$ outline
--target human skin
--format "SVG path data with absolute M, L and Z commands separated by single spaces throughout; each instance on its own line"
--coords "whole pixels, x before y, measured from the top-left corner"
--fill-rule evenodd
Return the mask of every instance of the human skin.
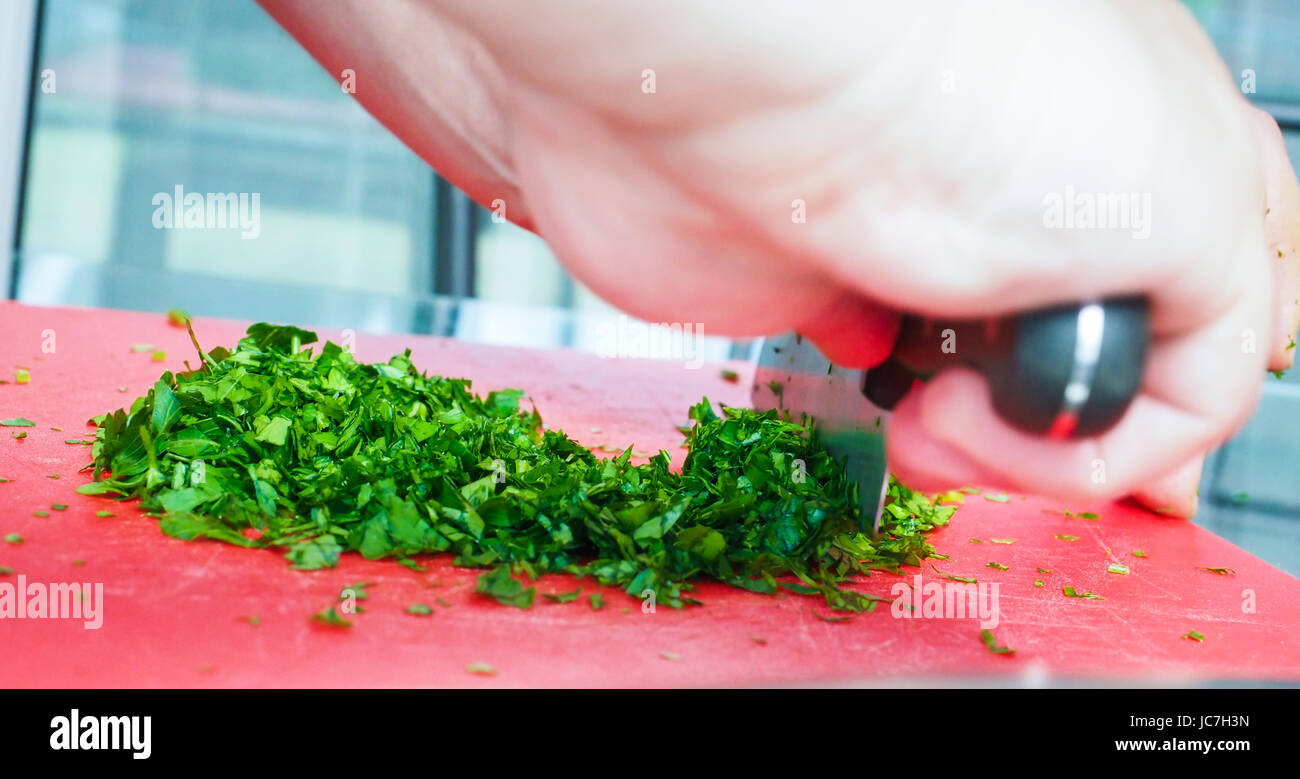
M 948 369 L 908 396 L 895 411 L 888 438 L 891 468 L 903 481 L 926 491 L 973 483 L 1084 500 L 1131 494 L 1166 514 L 1192 515 L 1203 454 L 1232 434 L 1253 411 L 1263 370 L 1289 368 L 1300 314 L 1300 191 L 1274 121 L 1248 106 L 1205 35 L 1179 3 L 1156 0 L 958 3 L 550 0 L 260 0 L 264 6 L 335 78 L 351 69 L 360 103 L 438 171 L 479 202 L 545 238 L 572 273 L 613 304 L 647 320 L 701 322 L 713 333 L 744 337 L 797 329 L 846 367 L 869 367 L 888 355 L 901 311 L 948 318 L 998 316 L 1053 303 L 1141 293 L 1151 303 L 1153 340 L 1140 393 L 1121 422 L 1099 437 L 1070 441 L 1045 440 L 1010 428 L 993 413 L 985 380 L 970 370 Z M 1077 192 L 1150 194 L 1150 236 L 1123 229 L 1048 229 L 1044 223 L 1044 198 L 1069 186 Z M 796 200 L 804 204 L 806 220 L 792 219 Z

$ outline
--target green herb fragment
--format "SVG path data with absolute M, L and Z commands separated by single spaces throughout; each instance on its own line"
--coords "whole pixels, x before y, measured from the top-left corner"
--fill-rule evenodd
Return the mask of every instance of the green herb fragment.
M 592 610 L 601 610 L 604 606 L 604 599 L 600 593 L 590 593 L 590 603 Z
M 260 625 L 261 620 L 259 616 L 254 615 L 250 615 L 237 618 L 241 621 L 247 622 L 250 625 L 256 627 Z
M 162 350 L 156 350 L 152 352 L 151 357 L 152 361 L 158 362 L 162 362 L 166 360 L 166 352 Z
M 1130 571 L 1128 567 L 1121 564 L 1115 563 L 1110 565 L 1107 569 L 1109 573 L 1121 575 L 1128 575 Z
M 997 494 L 985 494 L 983 497 L 987 500 L 992 502 L 1005 503 L 1009 502 L 1009 496 L 1004 493 L 999 493 Z
M 26 427 L 35 426 L 34 422 L 25 418 L 20 417 L 16 418 L 0 421 L 0 426 L 17 427 Z
M 987 567 L 1005 571 L 1010 569 L 1010 567 L 997 562 L 987 562 Z
M 552 602 L 561 603 L 568 603 L 578 599 L 583 589 L 579 588 L 571 592 L 553 594 L 547 593 L 543 596 Z
M 1199 642 L 1203 642 L 1205 637 L 1204 635 L 1194 630 L 1191 630 L 1179 637 L 1182 638 L 1192 640 Z
M 675 662 L 680 661 L 681 657 L 677 654 L 673 652 L 669 651 L 661 651 L 660 655 L 663 659 Z
M 60 474 L 56 473 L 54 473 L 46 476 L 46 478 L 53 479 L 57 480 L 57 479 L 61 478 Z
M 849 617 L 845 616 L 832 616 L 824 615 L 815 611 L 812 613 L 819 619 L 826 622 L 834 623 L 845 622 L 849 620 Z
M 1201 570 L 1205 570 L 1218 575 L 1235 575 L 1235 570 L 1231 568 L 1221 567 L 1200 567 Z
M 12 432 L 11 435 L 14 439 L 21 440 L 27 438 L 27 432 Z
M 995 538 L 989 540 L 993 543 L 1007 545 L 1015 543 L 1018 539 L 1011 538 L 1003 539 Z
M 14 573 L 13 569 L 7 566 L 0 565 L 0 575 L 5 575 L 3 576 L 11 575 Z
M 105 510 L 96 511 L 96 516 L 100 518 L 106 518 L 116 516 L 113 512 Z
M 78 559 L 70 562 L 74 566 L 82 566 L 86 565 L 86 561 Z
M 2 477 L 0 477 L 0 483 L 7 483 L 11 481 L 10 479 Z
M 42 518 L 46 518 L 50 516 L 50 513 L 47 511 L 41 510 L 37 510 L 32 512 L 33 516 Z
M 497 669 L 489 663 L 476 662 L 465 665 L 465 671 L 471 674 L 492 676 L 497 674 Z
M 433 609 L 427 605 L 420 603 L 414 603 L 407 607 L 406 612 L 409 614 L 417 616 L 429 616 L 433 614 Z
M 149 352 L 154 351 L 154 347 L 149 344 L 135 344 L 131 346 L 131 351 L 136 353 Z
M 1070 542 L 1075 542 L 1079 540 L 1079 537 L 1067 534 L 1054 534 L 1054 538 L 1065 541 Z
M 373 582 L 357 582 L 342 589 L 338 600 L 342 601 L 350 598 L 354 600 L 368 600 L 367 587 L 374 586 Z
M 1147 553 L 1142 550 L 1133 550 L 1131 554 L 1137 558 L 1144 558 L 1148 557 Z
M 1035 579 L 1033 585 L 1033 586 L 1038 587 L 1043 587 L 1045 586 L 1043 582 L 1039 579 Z
M 15 371 L 15 384 L 28 384 L 30 380 L 30 372 L 26 369 L 20 368 Z
M 959 487 L 957 491 L 965 494 L 976 495 L 980 493 L 980 489 L 975 487 L 971 487 Z
M 49 429 L 52 431 L 59 432 L 63 432 L 63 428 L 59 427 L 50 427 Z
M 10 533 L 5 535 L 3 539 L 5 541 L 12 544 L 19 544 L 24 541 L 23 537 L 17 533 Z
M 1090 599 L 1106 599 L 1102 596 L 1096 595 L 1090 592 L 1079 593 L 1073 586 L 1067 585 L 1062 588 L 1063 594 L 1068 597 Z
M 768 644 L 767 639 L 759 636 L 751 635 L 750 640 L 757 644 L 764 645 Z
M 333 605 L 312 615 L 311 619 L 319 623 L 334 627 L 347 628 L 352 627 L 353 623 L 339 615 Z
M 96 417 L 92 483 L 79 486 L 78 493 L 139 498 L 141 510 L 158 517 L 163 533 L 187 540 L 204 538 L 242 546 L 282 550 L 294 569 L 334 568 L 343 552 L 396 560 L 418 571 L 415 555 L 450 553 L 455 565 L 493 569 L 479 580 L 480 592 L 521 608 L 530 605 L 536 591 L 510 579 L 511 570 L 531 578 L 562 571 L 622 589 L 635 599 L 648 588 L 662 607 L 685 608 L 694 580 L 708 578 L 759 593 L 776 594 L 778 578 L 792 576 L 818 592 L 832 611 L 863 612 L 876 603 L 842 585 L 872 571 L 898 572 L 935 554 L 926 534 L 946 524 L 955 510 L 891 481 L 879 535 L 864 533 L 856 485 L 814 436 L 811 426 L 783 419 L 778 412 L 713 407 L 706 399 L 691 409 L 687 457 L 678 471 L 665 451 L 633 465 L 631 447 L 604 459 L 558 431 L 543 429 L 539 413 L 519 408 L 524 392 L 515 389 L 474 396 L 465 380 L 421 374 L 405 352 L 375 365 L 359 363 L 348 350 L 329 342 L 313 353 L 315 334 L 292 326 L 254 324 L 235 349 L 200 349 L 197 370 L 165 374 L 130 407 Z
M 1041 574 L 1051 574 L 1053 570 L 1043 568 L 1038 566 L 1037 572 Z
M 168 322 L 174 326 L 181 327 L 187 326 L 190 322 L 191 318 L 189 314 L 181 309 L 173 308 L 167 312 Z
M 442 597 L 436 597 L 435 599 L 438 604 L 445 608 L 451 607 L 451 604 Z
M 995 637 L 992 631 L 988 629 L 983 629 L 980 635 L 981 639 L 990 652 L 996 654 L 1014 654 L 1015 650 L 1005 646 L 999 646 Z
M 935 571 L 949 580 L 967 583 L 978 583 L 976 577 L 967 577 L 945 573 L 934 567 Z
M 737 372 L 730 370 L 722 370 L 720 373 L 720 377 L 725 381 L 732 383 L 736 383 L 739 379 L 739 375 Z
M 531 608 L 535 597 L 536 587 L 525 588 L 521 582 L 511 576 L 509 567 L 503 565 L 479 576 L 475 592 L 490 596 L 500 603 L 523 609 Z
M 968 539 L 969 544 L 970 543 L 983 543 L 982 539 L 972 537 Z
M 63 511 L 68 508 L 68 504 L 51 504 L 51 509 L 58 511 Z

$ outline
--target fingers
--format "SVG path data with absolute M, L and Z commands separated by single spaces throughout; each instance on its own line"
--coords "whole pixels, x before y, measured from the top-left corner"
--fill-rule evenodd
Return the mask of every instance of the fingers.
M 1174 471 L 1142 487 L 1134 493 L 1133 497 L 1157 513 L 1186 518 L 1195 515 L 1199 502 L 1198 488 L 1204 463 L 1204 456 L 1197 456 Z
M 1263 272 L 1259 246 L 1244 249 L 1240 272 L 1256 276 L 1233 307 L 1207 326 L 1186 335 L 1156 340 L 1150 352 L 1142 390 L 1118 425 L 1100 437 L 1068 442 L 1054 441 L 1009 427 L 994 412 L 986 380 L 969 369 L 948 369 L 908 396 L 895 413 L 888 441 L 890 462 L 900 479 L 917 478 L 930 490 L 974 482 L 1073 499 L 1117 497 L 1139 491 L 1178 515 L 1194 511 L 1194 500 L 1195 480 L 1190 464 L 1230 435 L 1245 418 L 1256 399 L 1265 357 L 1263 343 L 1255 350 L 1253 333 L 1265 332 L 1271 317 L 1268 273 Z M 1179 473 L 1169 474 L 1170 463 L 1181 466 Z
M 899 314 L 846 291 L 835 297 L 815 318 L 799 326 L 799 332 L 813 341 L 830 361 L 847 368 L 860 369 L 873 367 L 883 362 L 892 351 L 899 329 Z
M 1268 368 L 1272 370 L 1284 370 L 1292 366 L 1295 354 L 1294 339 L 1300 324 L 1300 187 L 1286 150 L 1283 137 L 1275 121 L 1264 111 L 1251 109 L 1253 121 L 1259 136 L 1267 198 L 1267 209 L 1264 217 L 1265 237 L 1268 244 L 1274 277 L 1274 319 Z

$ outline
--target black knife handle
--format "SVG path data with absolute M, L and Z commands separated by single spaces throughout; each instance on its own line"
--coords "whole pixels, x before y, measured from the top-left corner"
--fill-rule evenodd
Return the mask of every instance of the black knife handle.
M 1093 303 L 1053 306 L 998 320 L 941 322 L 905 316 L 892 357 L 884 364 L 865 373 L 863 391 L 878 407 L 891 408 L 904 396 L 915 380 L 927 378 L 948 365 L 961 364 L 979 369 L 989 381 L 994 408 L 1005 421 L 1022 430 L 1055 438 L 1086 437 L 1104 432 L 1119 420 L 1140 388 L 1150 335 L 1148 302 L 1143 298 L 1115 298 Z

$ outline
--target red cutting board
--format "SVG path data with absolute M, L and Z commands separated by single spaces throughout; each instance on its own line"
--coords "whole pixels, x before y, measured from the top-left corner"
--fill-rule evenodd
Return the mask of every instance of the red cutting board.
M 455 568 L 446 556 L 420 559 L 424 573 L 347 554 L 335 571 L 291 571 L 279 553 L 169 538 L 131 505 L 77 495 L 90 449 L 63 441 L 88 434 L 87 417 L 129 404 L 163 372 L 194 360 L 187 335 L 160 314 L 0 304 L 0 379 L 0 419 L 23 416 L 36 422 L 22 441 L 1 430 L 0 536 L 18 532 L 21 544 L 0 542 L 0 587 L 19 581 L 100 583 L 103 587 L 103 626 L 92 630 L 73 620 L 0 618 L 0 687 L 376 686 L 643 686 L 809 684 L 986 679 L 1034 684 L 1063 675 L 1165 683 L 1221 678 L 1300 679 L 1300 582 L 1189 522 L 1162 518 L 1125 504 L 1071 505 L 1013 494 L 1006 504 L 971 495 L 933 541 L 950 559 L 938 568 L 999 585 L 998 641 L 1018 652 L 995 656 L 984 647 L 976 619 L 896 618 L 888 607 L 832 623 L 821 600 L 792 594 L 773 598 L 706 583 L 696 592 L 704 607 L 644 613 L 638 599 L 565 576 L 544 577 L 538 593 L 584 589 L 581 601 L 558 605 L 542 598 L 527 612 L 486 601 L 472 592 L 477 571 Z M 680 363 L 609 359 L 569 351 L 498 348 L 433 337 L 358 335 L 358 357 L 374 362 L 410 346 L 417 366 L 432 373 L 471 378 L 477 392 L 510 386 L 527 389 L 548 423 L 590 446 L 635 444 L 638 451 L 668 450 L 681 462 L 679 426 L 701 395 L 739 406 L 747 401 L 746 375 L 735 385 L 722 379 L 718 365 L 691 370 Z M 341 589 L 357 581 L 375 582 L 349 630 L 314 624 L 307 616 L 334 603 Z M 244 323 L 199 318 L 194 326 L 205 348 L 236 343 Z M 862 589 L 887 596 L 902 577 L 877 574 Z M 1064 597 L 1063 584 L 1104 596 L 1103 600 Z M 162 363 L 130 347 L 144 343 L 167 351 Z M 586 595 L 599 590 L 607 602 L 601 612 L 590 609 Z M 495 676 L 467 674 L 470 662 L 493 665 Z M 404 613 L 416 602 L 433 606 L 432 617 Z M 1096 521 L 1065 517 L 1062 508 L 1101 515 Z M 17 366 L 30 369 L 30 384 L 11 383 Z M 1106 572 L 1113 561 L 1130 567 L 1126 577 Z M 923 581 L 946 581 L 927 564 Z M 1181 637 L 1194 629 L 1205 637 L 1202 643 Z M 1232 568 L 1235 573 L 1220 576 L 1203 568 Z

